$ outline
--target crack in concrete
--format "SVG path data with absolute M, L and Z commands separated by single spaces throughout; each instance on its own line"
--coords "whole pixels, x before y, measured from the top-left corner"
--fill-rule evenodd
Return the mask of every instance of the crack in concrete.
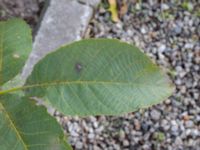
M 95 9 L 97 7 L 93 5 L 87 2 L 88 1 L 77 0 L 77 1 L 79 4 L 88 6 L 92 8 L 93 9 Z M 98 2 L 97 1 L 97 3 L 98 3 Z

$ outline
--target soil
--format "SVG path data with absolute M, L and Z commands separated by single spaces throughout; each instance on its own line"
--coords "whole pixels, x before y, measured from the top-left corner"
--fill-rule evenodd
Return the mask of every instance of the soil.
M 39 17 L 41 13 L 42 9 L 44 5 L 44 0 L 0 0 L 0 21 L 15 17 L 24 19 L 30 26 L 34 29 L 39 19 Z

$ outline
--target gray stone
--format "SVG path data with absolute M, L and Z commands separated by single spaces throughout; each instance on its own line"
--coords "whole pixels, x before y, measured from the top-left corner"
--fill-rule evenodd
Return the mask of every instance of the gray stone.
M 123 142 L 123 146 L 126 146 L 124 147 L 129 146 L 129 141 L 128 140 L 124 140 Z
M 171 128 L 172 135 L 173 135 L 177 136 L 179 133 L 178 134 L 179 130 L 178 132 L 179 129 L 177 125 L 173 125 Z
M 120 140 L 123 141 L 125 138 L 125 132 L 122 130 L 120 130 L 119 135 Z
M 160 115 L 162 114 L 158 111 L 154 109 L 154 111 L 153 109 L 150 113 L 152 119 L 156 121 L 160 119 Z
M 161 5 L 161 9 L 164 10 L 168 10 L 170 8 L 167 4 L 163 3 Z
M 83 143 L 79 141 L 75 144 L 76 149 L 82 149 L 83 147 Z
M 101 150 L 101 148 L 96 145 L 94 145 L 93 148 L 93 150 Z
M 182 30 L 183 29 L 179 26 L 176 26 L 174 29 L 175 34 L 181 34 Z
M 175 140 L 175 144 L 178 145 L 182 145 L 183 143 L 182 139 L 179 137 L 178 136 Z
M 147 32 L 145 28 L 143 26 L 140 30 L 140 31 L 142 34 L 146 34 Z
M 54 108 L 50 106 L 48 106 L 47 109 L 48 113 L 52 115 L 52 117 L 55 111 L 55 108 Z
M 185 122 L 185 126 L 188 128 L 190 128 L 194 126 L 194 123 L 190 120 L 189 120 Z
M 95 137 L 94 133 L 90 133 L 89 135 L 88 133 L 88 138 L 90 139 L 94 139 Z
M 121 150 L 120 146 L 119 145 L 114 143 L 113 146 L 113 150 Z
M 186 49 L 193 49 L 194 45 L 193 43 L 186 43 L 184 47 Z
M 163 52 L 165 51 L 166 47 L 166 45 L 162 44 L 158 47 L 158 51 L 162 53 Z
M 86 5 L 81 4 L 76 1 L 72 0 L 50 0 L 49 5 L 46 11 L 40 24 L 39 30 L 37 31 L 33 45 L 33 50 L 26 64 L 21 77 L 25 78 L 29 75 L 34 65 L 37 62 L 48 53 L 56 49 L 65 44 L 81 39 L 81 37 L 85 31 L 89 21 L 90 20 L 92 16 L 93 10 L 92 8 Z
M 104 126 L 102 126 L 98 127 L 95 131 L 96 133 L 100 133 L 104 130 Z

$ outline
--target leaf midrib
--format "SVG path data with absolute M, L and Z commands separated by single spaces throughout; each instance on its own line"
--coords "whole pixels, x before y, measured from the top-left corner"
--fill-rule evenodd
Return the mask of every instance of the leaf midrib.
M 11 126 L 11 128 L 13 128 L 18 138 L 22 143 L 25 150 L 28 150 L 27 146 L 24 142 L 20 133 L 15 126 L 15 124 L 13 120 L 11 118 L 9 114 L 1 102 L 0 104 L 2 107 L 0 108 L 2 108 L 5 115 Z
M 85 85 L 91 84 L 95 84 L 112 85 L 124 85 L 128 86 L 135 85 L 141 85 L 139 86 L 143 85 L 148 86 L 158 85 L 155 83 L 152 85 L 153 84 L 142 83 L 138 83 L 133 81 L 127 82 L 129 81 L 125 82 L 118 82 L 114 81 L 116 82 L 108 81 L 81 81 L 77 80 L 79 81 L 55 81 L 47 83 L 40 83 L 36 84 L 28 85 L 17 87 L 12 88 L 7 90 L 4 90 L 0 91 L 0 95 L 7 94 L 5 93 L 10 93 L 16 91 L 28 89 L 30 88 L 41 87 L 54 86 L 75 84 L 87 84 Z

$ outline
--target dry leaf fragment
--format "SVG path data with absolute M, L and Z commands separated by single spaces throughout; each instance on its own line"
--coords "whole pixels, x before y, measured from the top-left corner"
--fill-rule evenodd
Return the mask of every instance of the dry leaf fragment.
M 119 20 L 117 9 L 117 4 L 116 0 L 108 0 L 109 4 L 109 10 L 111 13 L 111 15 L 112 21 L 116 22 L 120 21 Z

